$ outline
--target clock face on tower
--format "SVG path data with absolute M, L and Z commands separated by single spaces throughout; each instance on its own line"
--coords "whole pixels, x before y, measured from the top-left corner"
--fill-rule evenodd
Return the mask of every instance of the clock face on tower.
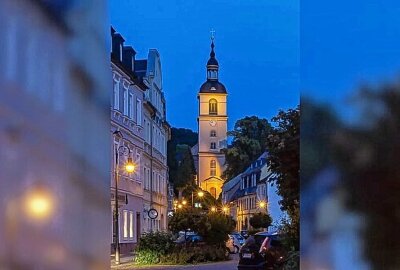
M 217 121 L 211 120 L 209 122 L 210 126 L 211 126 L 215 127 L 217 123 L 215 122 Z

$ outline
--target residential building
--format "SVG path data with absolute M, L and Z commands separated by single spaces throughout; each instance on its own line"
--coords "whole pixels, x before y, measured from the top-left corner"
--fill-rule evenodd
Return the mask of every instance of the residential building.
M 229 206 L 231 216 L 236 220 L 237 224 L 236 228 L 238 231 L 251 229 L 250 218 L 257 213 L 267 213 L 273 218 L 273 225 L 267 228 L 272 231 L 277 229 L 277 225 L 285 215 L 281 210 L 279 204 L 281 198 L 277 193 L 276 185 L 274 185 L 268 180 L 273 180 L 276 176 L 270 171 L 266 160 L 268 153 L 265 152 L 256 160 L 243 172 L 226 183 L 222 188 L 222 198 L 225 205 Z
M 142 220 L 145 215 L 143 211 L 143 176 L 141 168 L 142 157 L 144 152 L 144 138 L 145 134 L 143 126 L 143 111 L 142 106 L 145 92 L 147 87 L 135 74 L 135 58 L 136 52 L 132 47 L 124 44 L 124 38 L 111 27 L 111 39 L 112 43 L 111 60 L 112 82 L 111 125 L 111 169 L 111 190 L 112 214 L 115 210 L 115 188 L 116 178 L 118 178 L 119 226 L 119 240 L 121 252 L 125 253 L 133 250 L 139 239 L 142 232 Z M 123 166 L 127 161 L 130 157 L 136 165 L 136 171 L 132 173 L 127 173 Z M 112 223 L 111 243 L 115 243 L 116 230 L 115 214 Z M 115 249 L 114 244 L 112 244 L 113 251 Z
M 0 123 L 0 264 L 2 269 L 109 269 L 109 251 L 104 239 L 110 234 L 109 187 L 110 158 L 109 137 L 109 92 L 110 78 L 106 39 L 108 34 L 104 17 L 107 11 L 107 1 L 57 1 L 1 0 L 0 5 Z
M 160 55 L 156 49 L 150 49 L 148 53 L 147 59 L 139 60 L 135 61 L 135 70 L 137 75 L 148 88 L 145 93 L 143 104 L 144 151 L 141 169 L 144 176 L 144 184 L 143 207 L 146 214 L 151 209 L 155 209 L 159 215 L 155 219 L 151 219 L 147 214 L 144 217 L 143 231 L 159 231 L 167 230 L 168 198 L 168 178 L 167 155 L 167 142 L 170 138 L 170 127 L 166 119 L 166 103 L 163 90 L 161 62 Z
M 220 195 L 222 186 L 224 181 L 221 176 L 225 168 L 225 156 L 221 150 L 227 147 L 227 122 L 228 118 L 227 109 L 227 92 L 225 87 L 219 80 L 219 64 L 215 56 L 214 47 L 214 41 L 212 37 L 210 58 L 207 63 L 207 71 L 206 76 L 207 80 L 201 86 L 198 95 L 199 104 L 198 127 L 198 144 L 192 147 L 192 153 L 196 165 L 198 184 L 202 189 L 207 191 L 217 199 Z

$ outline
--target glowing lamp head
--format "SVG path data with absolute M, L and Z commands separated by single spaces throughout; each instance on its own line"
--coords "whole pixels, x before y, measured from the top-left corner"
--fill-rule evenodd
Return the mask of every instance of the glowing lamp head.
M 203 197 L 204 196 L 204 192 L 200 191 L 199 190 L 198 195 L 199 197 Z
M 228 207 L 224 206 L 223 209 L 224 212 L 227 212 L 228 211 Z
M 178 204 L 178 208 L 181 209 L 182 209 L 183 205 L 182 207 L 182 204 Z
M 266 205 L 267 204 L 263 201 L 262 200 L 259 204 L 260 208 L 264 208 Z
M 216 210 L 216 207 L 212 206 L 214 207 L 211 207 L 211 211 L 214 212 L 216 212 L 217 208 Z
M 182 202 L 183 205 L 186 205 L 187 203 L 186 199 L 185 201 L 184 199 Z
M 129 157 L 127 162 L 125 166 L 126 171 L 129 173 L 130 173 L 134 172 L 136 168 L 135 169 L 135 165 L 132 161 L 132 158 Z
M 37 220 L 44 220 L 48 218 L 53 214 L 54 210 L 54 200 L 52 195 L 49 191 L 42 188 L 34 188 L 26 192 L 24 200 L 24 207 L 26 215 L 31 218 Z

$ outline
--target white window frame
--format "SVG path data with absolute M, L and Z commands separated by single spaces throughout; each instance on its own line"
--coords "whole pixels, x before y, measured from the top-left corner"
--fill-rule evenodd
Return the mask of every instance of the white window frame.
M 123 114 L 127 116 L 128 116 L 128 105 L 129 89 L 125 87 L 123 89 L 123 104 L 124 110 Z
M 138 97 L 136 100 L 136 119 L 137 125 L 141 126 L 142 125 L 141 121 L 142 123 L 142 106 L 141 101 Z
M 117 110 L 119 110 L 119 103 L 120 87 L 120 81 L 118 80 L 114 80 L 114 84 L 113 91 L 114 96 L 113 101 L 114 101 L 113 108 Z
M 123 238 L 128 238 L 128 210 L 123 210 Z
M 134 212 L 130 211 L 129 214 L 129 238 L 133 239 L 134 235 L 133 232 L 134 232 L 133 228 L 134 220 Z
M 128 103 L 128 117 L 133 120 L 133 108 L 134 110 L 133 103 L 133 93 L 129 93 L 128 96 L 129 94 Z

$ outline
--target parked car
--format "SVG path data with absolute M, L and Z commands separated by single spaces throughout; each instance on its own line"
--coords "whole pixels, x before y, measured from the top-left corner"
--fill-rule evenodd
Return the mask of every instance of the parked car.
M 244 239 L 247 239 L 249 235 L 248 236 L 248 231 L 246 230 L 242 230 L 241 229 L 240 234 Z
M 249 237 L 245 243 L 242 247 L 239 252 L 239 257 L 238 270 L 242 270 L 246 269 L 250 270 L 273 269 L 282 264 L 286 260 L 287 254 L 286 250 L 284 249 L 281 241 L 282 237 L 276 233 L 261 232 Z
M 228 235 L 229 237 L 229 238 L 226 243 L 226 246 L 229 252 L 230 253 L 234 253 L 234 254 L 238 253 L 241 246 L 237 239 L 232 235 Z
M 186 234 L 186 238 L 185 239 L 185 234 L 180 234 L 180 235 L 174 242 L 178 244 L 189 243 L 195 244 L 201 242 L 203 242 L 203 238 L 199 235 L 194 233 L 189 233 L 191 234 Z
M 238 246 L 240 247 L 244 244 L 245 240 L 243 236 L 239 233 L 238 232 L 234 232 L 230 234 L 237 240 L 240 245 Z

